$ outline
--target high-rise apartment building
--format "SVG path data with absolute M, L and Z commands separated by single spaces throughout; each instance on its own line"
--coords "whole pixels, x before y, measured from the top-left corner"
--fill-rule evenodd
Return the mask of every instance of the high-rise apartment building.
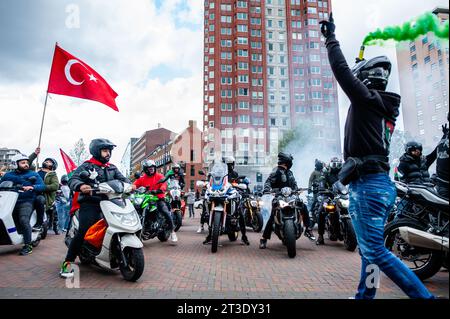
M 397 57 L 399 69 L 400 87 L 400 91 L 402 98 L 402 111 L 405 130 L 421 142 L 428 148 L 434 148 L 437 143 L 442 137 L 442 124 L 447 123 L 447 117 L 449 97 L 448 86 L 449 88 L 449 45 L 448 40 L 440 40 L 432 33 L 428 33 L 427 35 L 420 37 L 416 40 L 400 46 L 397 50 Z M 432 12 L 437 15 L 442 23 L 448 20 L 449 16 L 449 9 L 437 8 Z
M 337 154 L 341 154 L 338 105 L 337 100 L 337 87 L 329 65 L 323 38 L 320 33 L 319 20 L 327 19 L 331 9 L 331 1 L 305 0 L 205 0 L 204 24 L 204 131 L 207 144 L 205 160 L 211 160 L 216 153 L 223 156 L 234 155 L 238 166 L 253 167 L 250 178 L 254 180 L 259 167 L 267 166 L 271 157 L 278 152 L 278 142 L 286 131 L 308 123 L 312 128 L 310 139 L 319 148 L 326 148 Z

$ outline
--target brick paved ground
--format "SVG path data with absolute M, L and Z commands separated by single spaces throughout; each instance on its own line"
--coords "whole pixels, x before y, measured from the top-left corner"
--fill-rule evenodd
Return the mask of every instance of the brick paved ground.
M 342 243 L 330 243 L 326 246 L 319 247 L 303 237 L 297 242 L 297 258 L 288 259 L 285 248 L 275 235 L 270 242 L 267 250 L 259 250 L 258 245 L 260 235 L 248 230 L 251 245 L 247 247 L 239 241 L 231 243 L 225 235 L 221 237 L 222 246 L 215 255 L 210 252 L 210 246 L 201 245 L 205 234 L 197 234 L 198 219 L 184 219 L 184 225 L 178 233 L 179 241 L 178 246 L 172 246 L 168 243 L 162 243 L 155 239 L 145 242 L 145 271 L 140 280 L 134 283 L 124 281 L 119 272 L 109 272 L 90 266 L 81 266 L 80 289 L 66 289 L 66 282 L 58 276 L 59 267 L 66 251 L 62 236 L 56 236 L 50 231 L 48 238 L 35 248 L 32 255 L 24 257 L 17 255 L 18 249 L 0 248 L 0 298 L 191 298 L 319 298 L 346 299 L 354 294 L 358 282 L 360 261 L 358 252 L 351 253 L 345 250 Z M 449 297 L 449 273 L 444 269 L 425 283 L 434 294 Z M 383 276 L 377 298 L 405 298 L 405 296 L 387 277 Z

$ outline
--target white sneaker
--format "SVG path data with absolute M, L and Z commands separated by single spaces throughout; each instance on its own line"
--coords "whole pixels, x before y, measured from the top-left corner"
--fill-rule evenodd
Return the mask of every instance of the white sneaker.
M 175 232 L 172 232 L 170 236 L 170 240 L 172 243 L 176 243 L 178 240 L 177 236 Z
M 204 231 L 204 227 L 202 226 L 200 226 L 197 231 L 197 233 L 202 233 Z

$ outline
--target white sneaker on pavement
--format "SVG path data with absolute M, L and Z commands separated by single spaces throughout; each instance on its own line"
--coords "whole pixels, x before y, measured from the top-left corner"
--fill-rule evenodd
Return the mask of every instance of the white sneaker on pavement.
M 202 233 L 204 231 L 204 227 L 202 226 L 200 226 L 197 231 L 197 233 Z
M 174 232 L 172 232 L 170 236 L 170 241 L 173 243 L 177 243 L 178 239 L 176 233 Z

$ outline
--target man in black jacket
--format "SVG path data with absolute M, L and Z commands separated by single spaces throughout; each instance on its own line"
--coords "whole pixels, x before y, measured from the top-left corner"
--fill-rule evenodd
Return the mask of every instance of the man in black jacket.
M 321 31 L 326 40 L 326 46 L 331 67 L 336 79 L 351 102 L 347 117 L 345 128 L 344 151 L 344 159 L 355 158 L 359 160 L 346 162 L 349 164 L 359 162 L 358 168 L 359 176 L 350 173 L 350 203 L 349 210 L 356 234 L 362 261 L 361 279 L 355 299 L 371 299 L 375 297 L 377 285 L 371 278 L 379 278 L 380 269 L 411 298 L 433 298 L 424 285 L 410 269 L 401 261 L 385 248 L 383 235 L 384 227 L 388 214 L 393 206 L 396 196 L 396 189 L 389 176 L 389 163 L 388 158 L 391 139 L 399 112 L 400 98 L 398 94 L 386 92 L 389 77 L 391 69 L 391 63 L 387 57 L 379 57 L 369 60 L 359 60 L 354 69 L 349 68 L 335 35 L 335 25 L 331 14 L 329 21 L 321 21 Z M 347 172 L 352 170 L 342 169 Z M 347 180 L 342 174 L 343 180 Z
M 422 156 L 422 146 L 420 143 L 413 141 L 406 143 L 405 150 L 405 154 L 401 156 L 400 161 L 398 168 L 398 174 L 400 181 L 408 184 L 410 183 L 421 184 L 426 182 L 430 182 L 430 176 L 428 170 L 431 165 L 436 158 L 434 152 L 427 156 Z
M 75 261 L 79 253 L 84 240 L 84 237 L 89 228 L 102 218 L 101 214 L 100 201 L 103 199 L 101 195 L 93 195 L 91 187 L 91 183 L 101 183 L 113 180 L 119 180 L 127 183 L 131 183 L 128 179 L 121 174 L 117 167 L 109 163 L 112 151 L 115 146 L 110 140 L 100 138 L 92 140 L 89 147 L 89 151 L 93 157 L 89 160 L 85 162 L 76 169 L 69 181 L 69 186 L 72 191 L 81 193 L 77 201 L 80 205 L 79 214 L 79 227 L 78 232 L 71 242 L 64 262 L 61 267 L 60 275 L 65 278 L 74 276 L 70 264 Z M 82 171 L 89 173 L 89 178 L 84 180 L 81 176 Z
M 293 159 L 292 155 L 281 152 L 278 155 L 278 167 L 274 169 L 264 184 L 264 193 L 269 193 L 274 189 L 280 190 L 285 187 L 288 187 L 295 191 L 299 190 L 293 172 L 290 170 L 293 164 Z M 275 210 L 278 206 L 278 202 L 274 199 L 271 214 L 265 228 L 261 239 L 260 240 L 260 249 L 265 249 L 267 244 L 267 240 L 270 239 L 273 229 L 273 224 L 275 216 Z M 303 202 L 300 209 L 303 221 L 305 225 L 305 236 L 314 241 L 315 239 L 310 228 L 310 222 L 308 209 Z
M 324 184 L 325 190 L 331 191 L 334 184 L 339 180 L 338 175 L 342 167 L 342 160 L 336 157 L 333 157 L 330 162 L 329 168 L 324 172 Z M 325 221 L 326 213 L 323 206 L 324 205 L 320 205 L 318 215 L 318 232 L 319 236 L 316 242 L 317 245 L 324 245 L 324 239 L 325 227 L 326 219 Z M 330 214 L 333 216 L 329 216 L 331 222 L 331 226 L 334 227 L 334 231 L 330 238 L 331 241 L 342 240 L 344 239 L 341 237 L 336 237 L 336 235 L 340 235 L 339 226 L 339 218 L 337 214 Z M 331 193 L 330 197 L 334 197 Z

